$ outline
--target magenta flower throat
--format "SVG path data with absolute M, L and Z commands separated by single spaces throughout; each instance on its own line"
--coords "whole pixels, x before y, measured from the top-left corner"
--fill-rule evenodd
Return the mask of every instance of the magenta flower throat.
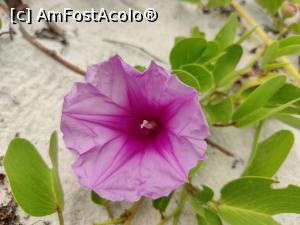
M 177 77 L 153 62 L 144 73 L 139 72 L 126 63 L 117 55 L 107 61 L 93 65 L 88 70 L 86 76 L 86 83 L 76 83 L 70 93 L 65 97 L 62 115 L 61 127 L 67 147 L 79 156 L 73 166 L 75 172 L 79 178 L 81 185 L 96 192 L 102 197 L 112 200 L 136 201 L 142 196 L 148 197 L 152 199 L 167 195 L 179 186 L 187 181 L 190 169 L 196 166 L 199 161 L 204 159 L 204 152 L 206 148 L 205 140 L 209 133 L 207 123 L 199 103 L 199 95 L 197 91 L 181 82 Z

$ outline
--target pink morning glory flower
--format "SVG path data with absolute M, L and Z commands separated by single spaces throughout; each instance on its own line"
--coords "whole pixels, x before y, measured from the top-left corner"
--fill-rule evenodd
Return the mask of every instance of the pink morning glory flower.
M 142 196 L 154 199 L 167 195 L 179 186 L 187 181 L 189 172 L 199 161 L 204 159 L 204 152 L 206 148 L 205 140 L 209 133 L 207 123 L 199 103 L 199 95 L 197 91 L 181 82 L 176 76 L 153 62 L 145 72 L 139 72 L 125 62 L 118 56 L 114 56 L 107 61 L 90 66 L 85 77 L 86 83 L 76 83 L 70 93 L 65 97 L 62 114 L 61 127 L 66 145 L 69 149 L 76 153 L 77 159 L 73 166 L 82 186 L 94 191 L 104 198 L 111 200 L 117 200 L 136 201 Z

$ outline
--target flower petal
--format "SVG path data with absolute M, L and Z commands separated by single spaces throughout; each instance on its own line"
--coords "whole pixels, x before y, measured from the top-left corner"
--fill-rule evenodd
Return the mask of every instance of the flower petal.
M 90 84 L 76 83 L 70 93 L 65 98 L 61 122 L 61 129 L 64 135 L 64 140 L 68 148 L 74 150 L 77 154 L 82 154 L 97 145 L 103 144 L 118 135 L 125 130 L 130 122 L 130 119 L 126 110 L 108 99 L 107 97 L 102 95 L 92 86 Z
M 145 99 L 153 103 L 157 103 L 162 106 L 162 105 L 167 104 L 176 99 L 188 96 L 192 94 L 196 94 L 197 93 L 192 87 L 188 86 L 182 82 L 174 75 L 170 73 L 170 71 L 163 68 L 152 61 L 149 67 L 143 74 L 143 75 L 138 77 L 138 83 L 141 88 L 142 93 Z
M 164 115 L 167 115 L 165 119 L 169 130 L 179 136 L 185 137 L 192 140 L 202 140 L 206 139 L 209 135 L 209 131 L 207 122 L 203 113 L 200 107 L 199 98 L 197 95 L 192 95 L 194 96 L 187 97 L 174 101 L 165 108 Z
M 207 122 L 199 104 L 199 95 L 197 91 L 181 82 L 177 77 L 153 62 L 143 74 L 139 72 L 121 60 L 120 56 L 115 56 L 107 61 L 90 67 L 86 76 L 87 84 L 79 83 L 75 84 L 70 94 L 65 97 L 61 126 L 67 147 L 76 152 L 79 156 L 73 167 L 83 186 L 97 192 L 100 196 L 112 200 L 119 200 L 136 201 L 142 196 L 153 198 L 158 198 L 169 194 L 180 185 L 187 181 L 190 169 L 196 166 L 199 161 L 204 159 L 204 152 L 206 148 L 205 140 L 209 134 Z
M 96 87 L 99 92 L 100 93 L 106 96 L 114 102 L 125 107 L 128 107 L 135 97 L 139 96 L 139 88 L 135 81 L 138 76 L 141 76 L 141 73 L 136 70 L 132 67 L 126 63 L 117 55 L 108 60 L 98 64 L 95 64 L 89 67 L 86 76 L 86 81 L 95 87 Z
M 101 147 L 97 147 L 91 151 L 82 155 L 74 165 L 74 169 L 79 178 L 82 185 L 89 189 L 96 191 L 100 196 L 116 201 L 120 201 L 124 200 L 132 202 L 137 200 L 142 196 L 148 197 L 153 199 L 168 195 L 179 186 L 187 181 L 187 177 L 189 170 L 195 166 L 199 161 L 203 159 L 203 152 L 206 146 L 204 140 L 197 146 L 193 146 L 189 141 L 184 138 L 179 138 L 173 136 L 169 138 L 161 138 L 159 142 L 155 145 L 144 145 L 138 142 L 132 141 L 122 137 L 119 137 L 107 143 Z

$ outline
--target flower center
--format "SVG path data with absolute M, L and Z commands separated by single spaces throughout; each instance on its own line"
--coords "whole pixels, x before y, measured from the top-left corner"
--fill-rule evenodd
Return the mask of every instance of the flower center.
M 137 138 L 144 141 L 147 140 L 151 140 L 159 135 L 163 129 L 162 126 L 160 119 L 155 117 L 156 118 L 150 117 L 152 118 L 146 117 L 142 118 L 138 121 L 138 124 L 135 125 L 136 133 L 135 133 Z
M 154 120 L 148 120 L 144 119 L 142 122 L 140 127 L 141 129 L 152 130 L 156 129 L 158 126 L 157 122 Z

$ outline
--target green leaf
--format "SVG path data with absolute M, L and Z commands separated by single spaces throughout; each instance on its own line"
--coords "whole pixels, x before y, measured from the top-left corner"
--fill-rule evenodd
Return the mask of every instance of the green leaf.
M 237 207 L 224 206 L 219 208 L 219 215 L 227 224 L 232 225 L 281 225 L 275 221 L 271 216 L 259 212 L 254 212 L 251 210 L 247 210 L 241 209 Z
M 279 48 L 283 48 L 295 45 L 299 45 L 300 43 L 300 35 L 293 35 L 295 36 L 290 36 L 286 38 L 279 41 Z
M 267 12 L 271 14 L 272 15 L 274 15 L 278 10 L 282 4 L 284 0 L 256 0 L 257 3 L 260 4 L 263 8 L 267 10 Z
M 292 31 L 296 34 L 300 35 L 300 23 L 298 22 L 294 22 L 296 23 L 293 23 L 289 26 Z
M 184 83 L 194 88 L 199 92 L 200 90 L 200 85 L 197 79 L 190 73 L 183 70 L 173 70 L 172 73 L 176 74 L 179 79 Z
M 53 132 L 50 138 L 49 153 L 50 158 L 53 166 L 55 169 L 58 169 L 58 147 L 57 132 L 55 132 L 57 131 Z
M 292 84 L 288 83 L 286 83 L 272 96 L 268 102 L 268 106 L 274 106 L 282 104 L 284 104 L 293 100 L 300 98 L 300 88 Z
M 215 41 L 219 44 L 222 49 L 226 49 L 225 48 L 233 43 L 235 39 L 238 23 L 238 19 L 236 14 L 232 13 L 225 23 L 221 29 L 217 34 L 215 38 Z M 224 0 L 223 2 L 225 2 Z
M 271 62 L 272 61 L 281 56 L 287 55 L 291 55 L 300 53 L 300 35 L 293 35 L 295 36 L 290 36 L 286 38 L 279 41 L 274 42 L 271 46 L 268 47 L 264 56 L 262 66 L 265 67 L 267 63 Z
M 162 214 L 164 213 L 173 195 L 173 191 L 169 196 L 165 197 L 163 197 L 153 200 L 152 203 L 153 207 L 156 209 Z
M 181 0 L 179 1 L 188 2 L 194 4 L 200 4 L 201 0 Z
M 206 47 L 204 50 L 199 61 L 200 64 L 207 63 L 212 59 L 213 59 L 219 56 L 219 46 L 217 42 L 213 41 L 208 41 Z
M 255 176 L 270 177 L 274 176 L 285 160 L 289 153 L 292 147 L 294 142 L 294 138 L 293 133 L 287 130 L 282 130 L 277 132 L 262 142 L 258 144 L 257 148 L 256 148 L 254 156 L 242 176 Z
M 278 56 L 290 55 L 300 53 L 300 44 L 296 45 L 290 46 L 280 49 L 278 54 L 279 54 Z
M 191 36 L 194 37 L 199 37 L 205 39 L 205 33 L 201 31 L 200 30 L 198 26 L 194 26 L 191 31 Z
M 2 28 L 2 19 L 0 17 L 0 31 Z
M 186 64 L 190 64 L 195 62 L 200 59 L 201 55 L 204 50 L 206 46 L 206 42 L 205 39 L 196 37 L 191 37 L 193 38 L 186 38 L 177 42 L 171 51 L 170 56 L 170 61 L 172 68 L 173 69 L 177 69 L 181 66 Z
M 56 212 L 57 208 L 61 207 L 60 199 L 57 198 L 56 193 L 56 183 L 53 178 L 53 172 L 47 166 L 34 146 L 27 140 L 19 138 L 15 138 L 10 143 L 4 159 L 4 167 L 8 177 L 13 194 L 17 202 L 25 212 L 33 216 L 45 216 Z
M 211 73 L 204 67 L 197 64 L 189 64 L 182 67 L 183 70 L 193 75 L 198 81 L 200 86 L 199 90 L 201 91 L 199 92 L 204 92 L 208 90 L 214 86 L 214 79 Z
M 295 103 L 300 100 L 300 98 L 284 104 L 277 107 L 269 108 L 260 108 L 257 110 L 244 117 L 236 122 L 236 127 L 242 127 L 258 122 L 279 112 L 291 106 Z
M 91 192 L 91 198 L 94 203 L 100 205 L 106 206 L 109 202 L 109 201 L 99 196 L 96 192 L 92 191 Z
M 286 38 L 279 41 L 279 49 L 278 56 L 289 55 L 300 53 L 300 35 L 293 35 L 295 36 L 290 36 Z
M 299 130 L 300 130 L 300 118 L 298 117 L 287 114 L 282 114 L 280 113 L 275 115 L 275 118 L 282 122 Z
M 226 49 L 226 50 L 224 55 L 219 58 L 215 66 L 213 73 L 214 78 L 217 85 L 219 84 L 221 85 L 231 80 L 231 76 L 230 76 L 239 62 L 242 55 L 243 51 L 240 45 L 233 45 Z
M 300 213 L 300 187 L 290 185 L 285 188 L 272 188 L 272 184 L 277 183 L 277 182 L 269 178 L 257 177 L 244 177 L 230 182 L 223 187 L 221 191 L 221 198 L 219 202 L 216 206 L 218 213 L 225 222 L 231 225 L 280 225 L 270 216 L 283 213 Z
M 290 0 L 295 3 L 300 4 L 300 0 Z
M 178 36 L 176 37 L 175 38 L 175 45 L 181 41 L 187 38 L 183 36 Z
M 200 215 L 202 214 L 203 207 L 202 206 L 206 203 L 212 200 L 214 193 L 212 189 L 204 185 L 202 190 L 197 190 L 196 192 L 192 192 L 191 197 L 191 205 L 194 212 Z
M 249 39 L 252 34 L 256 31 L 257 27 L 257 26 L 249 30 L 244 33 L 235 44 L 240 44 L 244 42 L 244 41 Z
M 268 107 L 275 107 L 279 106 L 283 104 L 287 104 L 287 103 L 295 100 L 300 99 L 300 88 L 292 84 L 287 83 L 274 94 L 267 104 Z M 286 107 L 280 112 L 283 113 L 299 115 L 300 113 L 300 101 L 296 101 L 295 103 L 288 107 Z
M 222 225 L 222 222 L 218 215 L 216 214 L 211 210 L 207 208 L 203 208 L 203 211 L 201 215 L 198 214 L 197 217 L 196 215 L 197 219 L 198 225 Z
M 137 65 L 133 67 L 140 72 L 144 72 L 146 68 L 146 67 L 140 65 Z
M 209 102 L 208 105 L 204 106 L 204 109 L 207 115 L 208 115 L 208 119 L 211 124 L 216 123 L 228 123 L 230 120 L 232 116 L 233 109 L 233 105 L 232 101 L 230 97 L 224 97 L 220 99 L 217 99 L 219 100 Z
M 262 67 L 264 68 L 268 63 L 272 61 L 278 56 L 279 46 L 278 42 L 276 41 L 272 43 L 267 49 L 264 55 L 262 63 Z
M 288 63 L 270 63 L 272 64 L 265 65 L 264 68 L 266 72 L 269 71 L 276 69 L 278 69 L 284 67 L 288 65 Z
M 57 133 L 55 130 L 51 135 L 50 139 L 49 150 L 49 156 L 52 163 L 53 168 L 51 170 L 52 179 L 53 185 L 53 189 L 58 206 L 58 211 L 59 209 L 61 212 L 64 207 L 64 196 L 62 187 L 61 182 L 59 178 L 58 161 L 58 142 Z
M 233 120 L 238 120 L 256 110 L 257 110 L 265 105 L 268 101 L 284 84 L 286 80 L 286 76 L 275 76 L 265 82 L 253 91 L 239 107 L 238 107 L 233 116 Z
M 214 8 L 228 5 L 230 2 L 230 0 L 209 0 L 208 3 L 208 7 L 210 8 Z

